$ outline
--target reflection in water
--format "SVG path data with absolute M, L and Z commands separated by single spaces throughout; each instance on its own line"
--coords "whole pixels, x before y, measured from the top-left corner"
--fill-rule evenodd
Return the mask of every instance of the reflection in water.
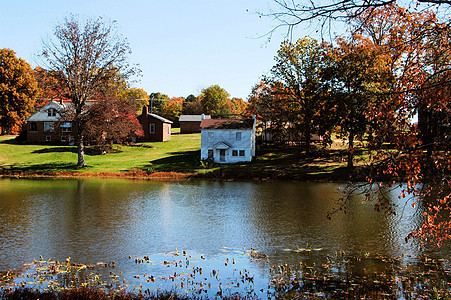
M 406 244 L 403 239 L 420 216 L 409 206 L 400 205 L 396 216 L 374 212 L 373 206 L 357 198 L 353 199 L 346 214 L 337 214 L 330 221 L 325 218 L 337 196 L 337 188 L 341 185 L 330 183 L 291 183 L 207 182 L 203 181 L 187 182 L 164 182 L 92 179 L 88 180 L 24 180 L 2 179 L 0 183 L 0 271 L 18 267 L 24 262 L 29 262 L 40 255 L 63 260 L 69 256 L 75 261 L 86 263 L 127 260 L 128 256 L 140 256 L 184 249 L 211 256 L 220 254 L 220 249 L 248 249 L 252 247 L 266 253 L 273 263 L 309 261 L 341 251 L 351 254 L 378 253 L 389 256 L 418 255 L 421 250 L 414 244 Z M 450 248 L 449 244 L 440 249 L 423 250 L 437 256 L 448 257 Z M 321 248 L 322 250 L 309 254 L 293 251 L 299 248 Z M 392 201 L 398 201 L 395 194 Z

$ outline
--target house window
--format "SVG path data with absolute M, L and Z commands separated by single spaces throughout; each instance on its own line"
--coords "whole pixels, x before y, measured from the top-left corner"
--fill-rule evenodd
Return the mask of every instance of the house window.
M 232 150 L 232 156 L 238 156 L 238 150 Z
M 62 135 L 64 136 L 61 136 L 61 142 L 65 143 L 66 141 L 66 136 Z
M 37 131 L 37 123 L 35 122 L 31 122 L 30 125 L 30 129 L 28 130 L 33 131 Z
M 44 122 L 44 131 L 46 131 L 53 132 L 54 130 L 54 123 L 52 122 Z
M 241 132 L 236 132 L 236 141 L 241 141 Z
M 214 150 L 210 149 L 208 151 L 208 159 L 213 159 L 214 157 Z
M 150 123 L 149 126 L 149 132 L 150 134 L 154 134 L 155 132 L 155 124 L 154 123 Z
M 63 132 L 71 132 L 71 130 L 72 126 L 70 122 L 67 122 L 61 125 L 62 131 Z
M 46 142 L 51 142 L 51 136 L 46 136 Z
M 209 142 L 213 142 L 214 140 L 214 132 L 208 132 L 208 140 Z
M 239 150 L 239 156 L 245 156 L 245 150 Z
M 51 117 L 55 117 L 56 115 L 56 110 L 52 108 L 51 108 L 46 112 L 48 112 L 48 116 Z

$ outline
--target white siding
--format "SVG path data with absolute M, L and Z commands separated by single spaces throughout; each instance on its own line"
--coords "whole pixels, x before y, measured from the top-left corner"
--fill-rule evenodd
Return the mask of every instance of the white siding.
M 224 149 L 224 144 L 228 145 L 229 149 L 225 150 L 225 161 L 221 163 L 231 163 L 247 161 L 251 161 L 252 157 L 255 156 L 255 125 L 253 129 L 242 129 L 238 130 L 234 129 L 203 129 L 201 132 L 201 159 L 205 161 L 208 157 L 208 150 L 213 150 L 214 156 L 214 161 L 221 164 L 220 157 L 220 149 L 216 149 L 217 146 L 221 144 L 220 148 Z M 237 136 L 236 132 L 241 132 L 241 139 L 237 141 Z M 238 150 L 238 156 L 233 156 L 233 150 Z M 245 150 L 245 156 L 240 156 L 240 150 Z M 211 133 L 213 133 L 214 138 L 211 138 Z

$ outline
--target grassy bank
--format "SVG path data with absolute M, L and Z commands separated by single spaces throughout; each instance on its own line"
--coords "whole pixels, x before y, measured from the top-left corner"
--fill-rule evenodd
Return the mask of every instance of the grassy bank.
M 101 155 L 93 148 L 87 148 L 85 160 L 88 167 L 79 169 L 76 165 L 77 159 L 76 146 L 31 145 L 16 141 L 13 136 L 0 136 L 0 173 L 4 175 L 73 175 L 92 176 L 113 174 L 121 176 L 147 176 L 170 172 L 184 176 L 196 176 L 200 178 L 215 179 L 227 179 L 290 180 L 347 180 L 350 176 L 344 161 L 345 151 L 340 143 L 334 143 L 330 149 L 315 152 L 312 157 L 305 157 L 302 149 L 295 147 L 276 148 L 267 146 L 260 149 L 257 157 L 253 162 L 227 165 L 205 164 L 200 162 L 200 134 L 181 135 L 176 128 L 170 141 L 155 143 L 138 143 L 134 145 L 115 145 L 113 152 Z M 363 152 L 357 159 L 361 159 Z M 354 172 L 353 179 L 357 178 Z

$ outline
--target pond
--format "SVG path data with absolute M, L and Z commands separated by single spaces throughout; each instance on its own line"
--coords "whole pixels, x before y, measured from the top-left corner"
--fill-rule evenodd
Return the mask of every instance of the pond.
M 329 257 L 336 257 L 338 252 L 353 256 L 381 255 L 388 258 L 428 256 L 449 259 L 451 247 L 447 243 L 441 248 L 421 248 L 417 242 L 405 243 L 405 238 L 412 228 L 422 220 L 421 208 L 413 209 L 410 204 L 398 199 L 396 190 L 391 193 L 391 200 L 397 204 L 396 216 L 375 212 L 372 203 L 362 203 L 362 198 L 353 198 L 346 213 L 337 213 L 329 221 L 325 216 L 334 206 L 343 184 L 298 182 L 220 182 L 198 181 L 174 182 L 106 179 L 58 179 L 48 180 L 0 179 L 0 275 L 10 269 L 20 271 L 24 263 L 50 259 L 63 261 L 70 256 L 71 261 L 83 264 L 114 263 L 115 273 L 119 272 L 130 286 L 142 284 L 137 278 L 163 277 L 178 272 L 169 266 L 193 270 L 196 263 L 205 269 L 217 270 L 230 281 L 240 280 L 233 277 L 249 273 L 253 280 L 249 283 L 254 290 L 264 290 L 272 266 L 284 264 L 297 265 L 301 262 L 320 265 Z M 156 289 L 169 287 L 151 280 Z M 229 270 L 223 268 L 233 265 Z

